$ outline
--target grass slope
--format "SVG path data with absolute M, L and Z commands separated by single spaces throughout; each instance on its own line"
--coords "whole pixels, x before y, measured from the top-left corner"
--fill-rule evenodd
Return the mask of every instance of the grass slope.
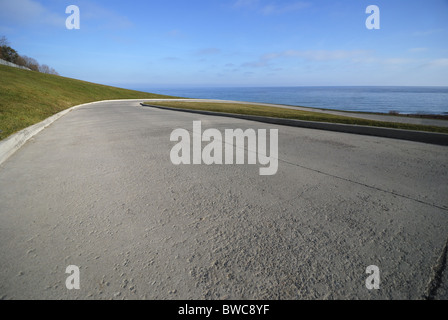
M 370 120 L 323 113 L 311 111 L 306 111 L 283 108 L 241 103 L 223 103 L 199 102 L 184 100 L 186 101 L 166 101 L 154 103 L 155 102 L 146 102 L 151 105 L 151 104 L 182 109 L 187 109 L 202 110 L 238 114 L 264 116 L 269 117 L 324 122 L 350 124 L 359 125 L 383 127 L 401 129 L 433 132 L 444 133 L 448 133 L 448 127 L 444 127 L 421 125 L 402 123 L 379 121 Z
M 46 118 L 63 110 L 76 105 L 100 100 L 115 99 L 131 99 L 174 98 L 171 97 L 101 85 L 59 76 L 51 75 L 0 65 L 0 140 L 4 139 L 15 132 L 46 119 Z

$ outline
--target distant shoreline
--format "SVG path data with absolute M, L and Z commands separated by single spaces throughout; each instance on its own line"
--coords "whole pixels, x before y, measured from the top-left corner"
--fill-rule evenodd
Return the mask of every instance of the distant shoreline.
M 199 99 L 212 99 L 251 102 L 303 107 L 304 106 L 315 109 L 357 113 L 358 112 L 378 114 L 386 114 L 408 116 L 446 120 L 448 115 L 448 87 L 386 86 L 324 86 L 279 87 L 165 87 L 155 87 L 137 88 L 145 91 L 174 96 L 178 96 Z
M 400 116 L 416 118 L 430 119 L 443 120 L 448 120 L 448 112 L 440 114 L 436 114 L 414 113 L 403 113 L 392 111 L 391 111 L 387 113 L 378 112 L 358 111 L 351 111 L 336 109 L 318 108 L 314 107 L 300 106 L 296 106 L 296 107 L 313 109 L 314 110 L 329 111 L 333 111 L 349 113 L 370 114 L 376 115 L 393 116 Z

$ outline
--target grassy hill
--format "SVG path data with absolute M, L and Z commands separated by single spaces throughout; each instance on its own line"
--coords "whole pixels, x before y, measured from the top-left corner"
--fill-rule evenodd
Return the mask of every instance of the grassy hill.
M 2 65 L 0 66 L 0 140 L 4 139 L 15 132 L 46 119 L 46 118 L 63 110 L 76 105 L 100 100 L 115 99 L 133 99 L 172 98 L 172 97 L 125 89 L 91 83 L 64 77 L 40 73 Z
M 46 74 L 0 65 L 0 140 L 4 139 L 15 132 L 41 121 L 52 115 L 75 105 L 101 100 L 118 99 L 135 99 L 172 98 L 176 97 L 160 95 L 96 84 L 59 76 Z M 400 123 L 384 122 L 332 115 L 310 111 L 310 112 L 271 107 L 239 104 L 214 104 L 206 102 L 186 102 L 166 102 L 157 104 L 179 108 L 207 110 L 232 113 L 249 114 L 264 116 L 295 119 L 376 126 L 403 129 L 428 131 L 444 133 L 448 133 L 448 128 Z

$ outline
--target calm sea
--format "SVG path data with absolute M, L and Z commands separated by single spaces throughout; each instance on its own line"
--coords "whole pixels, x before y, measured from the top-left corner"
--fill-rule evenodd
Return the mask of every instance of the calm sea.
M 352 111 L 377 112 L 387 113 L 391 111 L 397 111 L 404 114 L 415 113 L 440 114 L 448 114 L 448 87 L 244 87 L 232 88 L 228 87 L 222 88 L 211 87 L 207 88 L 145 88 L 145 91 L 162 94 L 193 98 L 201 98 L 231 100 L 280 104 Z

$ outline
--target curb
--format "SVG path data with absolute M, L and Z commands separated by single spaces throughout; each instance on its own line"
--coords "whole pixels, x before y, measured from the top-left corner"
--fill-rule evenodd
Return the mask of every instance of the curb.
M 5 161 L 13 154 L 31 138 L 50 125 L 59 118 L 75 109 L 93 104 L 105 102 L 132 101 L 141 101 L 145 99 L 118 99 L 116 100 L 105 100 L 92 102 L 74 106 L 64 110 L 38 123 L 28 127 L 14 134 L 2 141 L 0 141 L 0 165 Z
M 207 115 L 228 117 L 254 121 L 272 124 L 306 128 L 356 134 L 381 137 L 388 138 L 433 144 L 437 145 L 448 146 L 448 134 L 420 131 L 368 126 L 344 124 L 287 119 L 235 114 L 218 112 L 176 108 L 159 106 L 140 103 L 141 106 L 153 107 L 161 109 L 193 113 Z

